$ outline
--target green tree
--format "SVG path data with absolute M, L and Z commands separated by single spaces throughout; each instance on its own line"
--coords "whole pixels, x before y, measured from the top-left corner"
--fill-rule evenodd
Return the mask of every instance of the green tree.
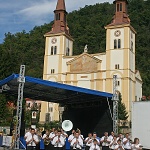
M 123 120 L 123 121 L 127 120 L 128 116 L 128 111 L 127 113 L 125 105 L 122 101 L 122 97 L 120 92 L 119 93 L 118 109 L 118 118 L 119 120 Z

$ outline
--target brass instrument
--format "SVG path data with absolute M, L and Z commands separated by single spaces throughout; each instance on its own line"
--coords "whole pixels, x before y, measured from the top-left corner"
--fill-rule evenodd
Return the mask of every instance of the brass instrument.
M 44 145 L 49 145 L 50 144 L 50 140 L 48 136 L 48 134 L 44 139 Z

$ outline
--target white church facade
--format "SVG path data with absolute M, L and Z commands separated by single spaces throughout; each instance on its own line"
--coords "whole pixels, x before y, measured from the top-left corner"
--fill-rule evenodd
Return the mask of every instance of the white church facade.
M 131 26 L 129 18 L 127 12 L 127 0 L 115 0 L 114 3 L 116 6 L 116 11 L 111 23 L 105 26 L 106 32 L 106 50 L 104 53 L 88 54 L 88 46 L 86 45 L 84 50 L 82 54 L 73 57 L 73 43 L 74 41 L 69 32 L 69 29 L 67 25 L 66 16 L 67 14 L 64 0 L 58 0 L 56 8 L 54 12 L 55 16 L 54 23 L 51 31 L 45 34 L 46 41 L 45 44 L 44 67 L 43 74 L 43 79 L 47 80 L 86 88 L 106 92 L 113 93 L 113 75 L 117 75 L 118 79 L 117 84 L 117 90 L 121 92 L 122 100 L 125 104 L 127 110 L 130 115 L 131 109 L 131 101 L 138 101 L 142 96 L 142 80 L 139 71 L 135 69 L 135 37 L 136 33 L 135 29 Z M 42 102 L 41 109 L 40 122 L 45 122 L 45 118 L 46 114 L 50 113 L 50 121 L 59 119 L 58 104 Z

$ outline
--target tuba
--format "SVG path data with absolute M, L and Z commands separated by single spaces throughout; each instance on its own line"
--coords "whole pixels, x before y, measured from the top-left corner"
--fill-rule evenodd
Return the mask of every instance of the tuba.
M 62 123 L 62 129 L 65 131 L 70 131 L 73 127 L 73 123 L 69 120 L 64 120 Z

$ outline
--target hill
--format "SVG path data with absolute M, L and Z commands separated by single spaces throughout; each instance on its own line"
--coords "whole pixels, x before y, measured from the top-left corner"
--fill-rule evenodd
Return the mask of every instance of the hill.
M 30 76 L 42 78 L 43 68 L 45 40 L 43 36 L 45 33 L 51 30 L 52 22 L 51 23 L 36 27 L 28 33 L 24 31 L 13 34 L 9 33 L 5 34 L 4 43 L 0 45 L 0 52 L 1 56 L 0 63 L 0 79 L 2 79 L 9 75 L 13 73 L 17 73 L 21 64 L 26 64 L 26 75 L 30 75 Z M 75 39 L 74 46 L 74 54 L 78 54 L 82 53 L 85 44 L 88 44 L 89 48 L 89 53 L 105 52 L 106 36 L 106 32 L 104 26 L 110 23 L 114 12 L 114 5 L 107 3 L 102 3 L 100 4 L 96 4 L 92 6 L 86 6 L 77 11 L 74 11 L 68 14 L 68 23 L 72 37 Z M 137 32 L 136 41 L 136 69 L 140 70 L 141 75 L 144 83 L 143 86 L 143 94 L 148 96 L 150 89 L 150 49 L 149 51 L 150 45 L 150 0 L 145 1 L 141 0 L 130 0 L 128 10 L 128 14 L 130 15 L 131 23 Z

